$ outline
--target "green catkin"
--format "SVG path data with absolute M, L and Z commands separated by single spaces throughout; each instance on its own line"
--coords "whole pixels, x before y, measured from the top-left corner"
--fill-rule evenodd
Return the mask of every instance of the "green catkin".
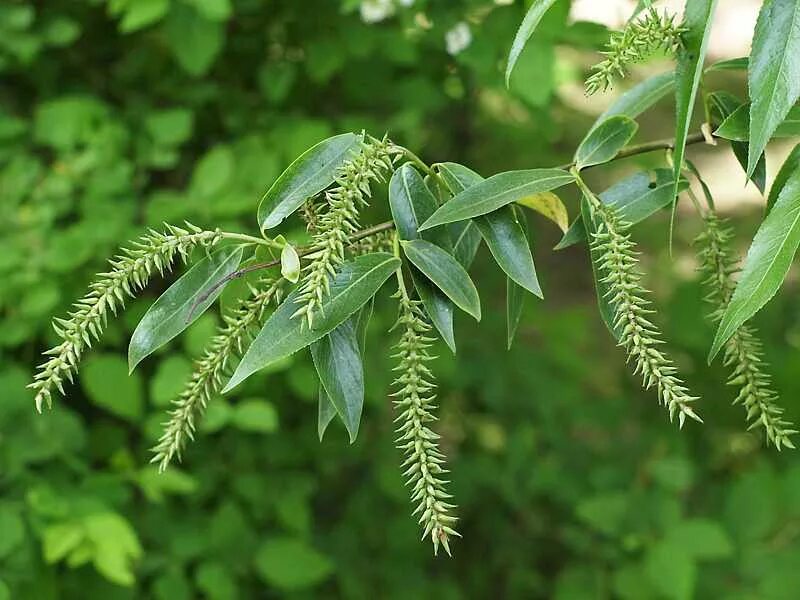
M 209 401 L 223 386 L 225 373 L 232 360 L 241 355 L 244 343 L 250 339 L 254 328 L 261 320 L 265 311 L 270 304 L 280 304 L 284 280 L 264 277 L 251 290 L 251 296 L 239 300 L 237 307 L 223 317 L 224 324 L 218 333 L 211 341 L 202 358 L 196 361 L 194 371 L 184 390 L 173 402 L 168 421 L 164 425 L 164 431 L 153 451 L 152 463 L 156 463 L 162 473 L 174 457 L 180 459 L 182 451 L 188 441 L 193 440 L 197 421 L 203 414 Z
M 303 316 L 310 327 L 325 297 L 329 293 L 330 281 L 337 268 L 345 259 L 345 251 L 349 243 L 349 237 L 359 230 L 359 210 L 368 205 L 371 194 L 370 184 L 374 181 L 383 181 L 392 168 L 393 158 L 398 151 L 386 138 L 379 140 L 371 138 L 362 144 L 361 151 L 341 166 L 336 176 L 334 187 L 325 192 L 325 202 L 315 205 L 316 212 L 312 245 L 320 249 L 306 257 L 311 262 L 305 267 L 296 302 L 300 305 L 293 317 Z M 324 206 L 328 208 L 323 213 L 319 210 Z
M 404 452 L 406 458 L 401 467 L 407 484 L 412 490 L 411 501 L 417 505 L 413 514 L 419 516 L 418 522 L 423 528 L 422 539 L 430 535 L 436 555 L 440 543 L 450 555 L 449 536 L 460 536 L 453 527 L 457 519 L 449 512 L 456 507 L 447 501 L 452 497 L 444 490 L 446 482 L 442 477 L 448 472 L 444 469 L 445 457 L 439 449 L 437 441 L 439 436 L 430 429 L 429 424 L 436 420 L 433 376 L 427 365 L 434 357 L 427 352 L 434 339 L 428 336 L 431 327 L 427 322 L 418 302 L 410 300 L 401 282 L 399 318 L 393 328 L 402 330 L 401 338 L 396 347 L 397 352 L 393 357 L 400 360 L 394 370 L 400 374 L 393 384 L 398 387 L 393 394 L 395 406 L 399 413 L 397 418 L 398 448 Z
M 765 371 L 767 365 L 763 357 L 763 350 L 754 328 L 749 325 L 743 325 L 731 337 L 724 347 L 724 364 L 731 368 L 732 372 L 727 383 L 739 389 L 733 404 L 742 404 L 745 409 L 750 430 L 761 425 L 764 429 L 767 440 L 779 450 L 783 447 L 794 448 L 791 436 L 798 432 L 791 423 L 783 419 L 783 409 L 779 405 L 778 394 L 771 388 L 771 378 Z M 715 308 L 709 317 L 716 323 L 720 321 L 735 289 L 734 273 L 738 270 L 737 261 L 730 251 L 729 243 L 733 236 L 731 231 L 714 212 L 708 211 L 704 217 L 704 230 L 697 239 L 703 283 L 707 290 L 706 300 Z
M 40 413 L 44 405 L 51 407 L 54 388 L 63 395 L 63 380 L 72 381 L 83 353 L 100 336 L 106 325 L 109 311 L 115 315 L 119 307 L 124 307 L 126 297 L 132 297 L 145 286 L 154 272 L 161 274 L 171 269 L 174 260 L 178 255 L 185 263 L 192 249 L 200 246 L 208 248 L 216 244 L 223 237 L 220 231 L 204 231 L 187 222 L 186 229 L 168 225 L 166 232 L 151 231 L 142 237 L 129 248 L 123 248 L 117 257 L 109 261 L 112 267 L 110 271 L 99 274 L 84 297 L 76 302 L 67 319 L 55 318 L 52 325 L 63 342 L 44 353 L 50 358 L 39 366 L 33 382 L 27 386 L 35 390 L 35 407 Z
M 624 78 L 629 66 L 645 60 L 660 50 L 671 54 L 676 51 L 680 43 L 680 37 L 686 28 L 674 25 L 674 17 L 665 13 L 661 15 L 652 7 L 641 17 L 628 23 L 624 30 L 612 33 L 606 49 L 602 54 L 607 58 L 592 68 L 593 72 L 585 84 L 586 94 L 591 95 L 599 91 L 605 91 L 613 86 L 615 77 Z
M 609 287 L 606 296 L 614 310 L 615 327 L 620 333 L 619 345 L 625 348 L 629 361 L 633 361 L 635 373 L 641 374 L 646 390 L 654 386 L 658 389 L 659 402 L 668 409 L 671 421 L 677 413 L 679 425 L 683 427 L 686 417 L 702 422 L 690 405 L 698 398 L 689 395 L 686 386 L 676 374 L 676 369 L 671 359 L 658 348 L 663 342 L 660 332 L 646 317 L 653 312 L 641 283 L 634 243 L 626 232 L 629 226 L 618 218 L 613 208 L 600 202 L 596 197 L 589 196 L 591 208 L 597 229 L 591 240 L 592 255 L 596 257 L 598 269 L 606 275 L 601 281 Z

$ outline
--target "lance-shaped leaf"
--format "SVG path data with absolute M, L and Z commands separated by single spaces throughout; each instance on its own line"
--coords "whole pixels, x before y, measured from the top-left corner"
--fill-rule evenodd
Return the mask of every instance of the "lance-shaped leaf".
M 282 173 L 265 194 L 258 206 L 257 215 L 258 222 L 262 230 L 270 229 L 278 225 L 301 206 L 307 199 L 313 197 L 333 183 L 337 169 L 347 160 L 360 151 L 362 136 L 352 133 L 346 133 L 331 137 L 313 146 L 299 157 Z
M 792 174 L 800 170 L 800 144 L 797 144 L 792 150 L 780 168 L 771 186 L 767 200 L 766 210 L 769 212 L 775 204 L 779 196 Z
M 713 359 L 722 347 L 737 330 L 743 324 L 759 311 L 773 296 L 778 290 L 783 282 L 800 243 L 800 170 L 795 170 L 786 181 L 773 207 L 760 226 L 748 251 L 737 286 L 723 315 L 710 352 L 709 361 Z
M 672 195 L 674 200 L 670 224 L 669 238 L 671 247 L 679 184 L 684 159 L 685 149 L 698 88 L 701 80 L 710 31 L 717 0 L 686 0 L 684 20 L 683 24 L 686 30 L 682 37 L 682 43 L 678 50 L 676 74 L 676 125 L 673 155 L 674 190 Z
M 360 357 L 364 357 L 366 341 L 367 328 L 373 312 L 374 306 L 374 296 L 354 315 L 348 320 L 354 324 Z M 337 410 L 327 393 L 322 383 L 320 383 L 318 397 L 319 401 L 318 408 L 318 437 L 321 442 L 325 432 L 332 419 L 337 414 Z
M 475 222 L 497 263 L 513 281 L 538 297 L 543 298 L 527 238 L 511 207 L 507 206 L 488 214 L 477 218 Z
M 418 171 L 411 164 L 405 163 L 395 172 L 391 179 L 389 187 L 389 200 L 392 216 L 401 240 L 412 240 L 422 237 L 448 250 L 453 246 L 446 228 L 438 228 L 419 234 L 418 226 L 434 213 L 438 205 Z M 430 319 L 450 349 L 455 352 L 455 345 L 453 323 L 453 307 L 451 301 L 419 274 L 412 272 L 415 287 Z
M 506 88 L 510 83 L 510 79 L 515 65 L 525 46 L 535 31 L 545 13 L 553 6 L 556 0 L 535 0 L 528 10 L 518 30 L 515 35 L 509 54 L 505 74 Z
M 360 256 L 343 264 L 331 281 L 330 292 L 323 302 L 312 328 L 302 318 L 291 318 L 297 309 L 298 289 L 289 295 L 286 299 L 269 318 L 246 352 L 223 392 L 229 391 L 256 371 L 309 345 L 331 331 L 367 302 L 394 272 L 401 262 L 388 253 L 373 253 Z
M 201 260 L 166 290 L 147 311 L 137 326 L 131 338 L 128 350 L 128 362 L 130 372 L 146 357 L 181 333 L 193 322 L 219 297 L 225 286 L 221 286 L 201 302 L 196 304 L 196 300 L 212 286 L 235 271 L 241 262 L 243 251 L 243 247 L 227 247 L 219 250 Z
M 533 210 L 544 216 L 557 225 L 562 232 L 566 232 L 569 224 L 569 218 L 566 206 L 556 194 L 552 192 L 544 192 L 525 197 L 517 201 L 517 204 Z
M 525 290 L 514 282 L 508 275 L 506 278 L 506 312 L 507 334 L 507 349 L 510 350 L 520 322 L 524 306 L 525 294 Z M 516 216 L 525 236 L 527 245 L 530 244 L 528 237 L 529 233 L 526 219 L 524 214 L 518 214 Z
M 613 336 L 616 340 L 620 340 L 621 334 L 619 328 L 615 326 L 615 311 L 608 298 L 609 288 L 605 280 L 605 275 L 600 272 L 597 265 L 603 260 L 590 246 L 589 253 L 595 287 L 598 307 L 602 319 Z M 589 202 L 584 196 L 581 202 L 581 213 L 585 229 L 591 236 L 596 232 L 597 228 Z
M 753 100 L 750 109 L 750 122 L 748 175 L 753 173 L 767 143 L 800 97 L 800 0 L 767 0 L 762 5 L 755 27 L 748 71 L 749 96 Z
M 462 266 L 448 253 L 434 244 L 422 239 L 401 242 L 406 257 L 457 306 L 479 321 L 481 317 L 480 301 L 477 290 L 469 276 Z
M 637 84 L 623 94 L 607 109 L 597 118 L 590 131 L 594 130 L 602 123 L 611 117 L 619 115 L 626 116 L 632 119 L 644 112 L 674 89 L 675 75 L 673 71 L 669 71 L 651 77 Z
M 577 148 L 574 158 L 575 165 L 579 170 L 587 167 L 604 163 L 613 159 L 635 134 L 639 125 L 629 117 L 622 115 L 616 115 L 606 119 L 590 131 Z
M 747 70 L 749 62 L 749 57 L 745 56 L 746 57 L 739 57 L 731 59 L 726 59 L 714 62 L 710 66 L 706 68 L 705 72 L 708 73 L 721 71 L 742 70 Z
M 744 104 L 738 108 L 725 119 L 714 133 L 717 136 L 725 139 L 737 141 L 748 141 L 750 129 L 750 104 Z M 771 137 L 776 138 L 795 137 L 800 135 L 800 107 L 794 106 L 787 113 L 783 121 L 780 122 L 772 133 Z
M 552 190 L 574 181 L 574 177 L 569 173 L 560 169 L 531 169 L 533 170 L 511 171 L 497 174 L 469 187 L 439 208 L 419 229 L 424 230 L 440 225 L 468 219 L 487 214 L 530 195 Z
M 634 225 L 649 217 L 672 202 L 674 187 L 672 176 L 672 172 L 666 169 L 655 169 L 655 182 L 648 173 L 640 172 L 618 182 L 603 192 L 598 196 L 603 203 L 613 206 L 621 219 L 630 224 Z M 583 220 L 580 218 L 575 220 L 554 249 L 559 250 L 563 249 L 586 240 L 586 231 Z M 679 192 L 688 187 L 688 182 L 683 177 L 679 185 Z
M 462 221 L 448 224 L 448 229 L 453 246 L 453 256 L 467 269 L 472 265 L 482 238 L 477 228 L 472 221 Z M 447 162 L 433 165 L 452 194 L 456 195 L 483 180 L 482 176 L 467 167 L 457 163 Z
M 357 437 L 364 400 L 364 382 L 363 365 L 357 337 L 357 325 L 353 317 L 345 321 L 319 340 L 311 344 L 310 349 L 314 364 L 325 392 L 345 425 L 352 443 Z
M 738 98 L 729 92 L 721 91 L 717 91 L 708 95 L 708 99 L 711 106 L 712 112 L 722 122 L 737 110 L 742 104 Z M 766 188 L 766 157 L 762 155 L 751 179 L 758 189 L 763 194 Z M 737 160 L 745 172 L 747 172 L 748 154 L 748 145 L 744 142 L 730 140 L 731 148 Z

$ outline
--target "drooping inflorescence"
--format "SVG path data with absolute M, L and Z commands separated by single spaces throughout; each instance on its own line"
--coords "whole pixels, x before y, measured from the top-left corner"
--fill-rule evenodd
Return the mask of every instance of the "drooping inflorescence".
M 224 377 L 232 360 L 243 352 L 243 344 L 251 338 L 255 326 L 259 323 L 270 304 L 279 304 L 282 298 L 284 279 L 264 276 L 251 289 L 251 295 L 240 300 L 237 306 L 228 314 L 223 316 L 224 324 L 218 333 L 211 341 L 203 356 L 196 361 L 194 370 L 185 388 L 173 402 L 168 421 L 164 424 L 164 431 L 153 451 L 154 455 L 150 462 L 157 463 L 160 471 L 164 471 L 175 456 L 179 458 L 183 448 L 188 441 L 193 439 L 197 420 L 205 410 L 211 397 L 219 392 L 225 381 Z
M 435 406 L 433 376 L 427 365 L 434 358 L 427 352 L 433 340 L 428 334 L 431 329 L 418 302 L 410 300 L 401 281 L 399 316 L 394 328 L 402 331 L 395 356 L 400 361 L 395 369 L 398 375 L 394 383 L 397 387 L 393 395 L 394 403 L 399 413 L 397 418 L 398 448 L 404 452 L 406 459 L 402 465 L 407 484 L 412 490 L 411 501 L 417 505 L 413 514 L 419 516 L 418 522 L 423 528 L 423 538 L 430 536 L 436 554 L 440 543 L 450 555 L 449 537 L 460 535 L 453 529 L 456 519 L 450 512 L 455 506 L 447 501 L 452 497 L 443 489 L 447 482 L 441 478 L 447 473 L 444 467 L 445 458 L 438 446 L 439 436 L 428 427 L 436 418 L 433 413 Z
M 101 334 L 106 324 L 109 312 L 116 314 L 117 308 L 124 306 L 125 298 L 133 296 L 145 286 L 154 272 L 162 273 L 170 269 L 176 256 L 186 261 L 191 250 L 198 246 L 211 247 L 223 237 L 219 231 L 205 231 L 187 223 L 186 229 L 168 225 L 165 233 L 152 230 L 129 248 L 122 249 L 119 255 L 110 261 L 111 270 L 100 274 L 91 285 L 88 293 L 74 304 L 68 318 L 54 318 L 53 326 L 57 334 L 64 341 L 45 353 L 50 358 L 40 365 L 32 383 L 28 387 L 35 389 L 35 404 L 40 413 L 44 405 L 51 406 L 54 387 L 63 395 L 63 382 L 65 378 L 71 382 L 83 353 Z
M 647 316 L 652 311 L 641 283 L 634 243 L 626 232 L 628 225 L 620 220 L 613 208 L 600 202 L 596 197 L 590 196 L 590 205 L 597 226 L 590 242 L 593 255 L 596 259 L 598 268 L 604 275 L 602 281 L 608 288 L 606 296 L 614 311 L 614 327 L 619 333 L 619 345 L 625 348 L 629 361 L 633 361 L 635 373 L 641 374 L 645 388 L 657 387 L 659 402 L 668 409 L 671 421 L 677 413 L 680 427 L 684 424 L 686 417 L 702 421 L 690 405 L 698 398 L 690 396 L 684 383 L 676 374 L 676 369 L 672 361 L 659 347 L 663 343 L 660 332 Z
M 593 74 L 586 80 L 585 88 L 588 96 L 600 91 L 605 91 L 612 87 L 615 77 L 624 78 L 629 66 L 645 60 L 658 51 L 674 53 L 680 43 L 680 36 L 686 30 L 682 27 L 674 24 L 674 16 L 658 13 L 652 6 L 640 17 L 633 20 L 621 31 L 612 33 L 606 50 L 602 53 L 606 58 L 592 68 Z
M 733 334 L 724 347 L 724 364 L 733 370 L 727 383 L 739 389 L 734 404 L 742 404 L 746 411 L 750 429 L 762 426 L 768 439 L 779 451 L 782 447 L 795 448 L 790 436 L 797 433 L 793 424 L 783 418 L 784 409 L 779 406 L 779 398 L 771 385 L 771 379 L 766 369 L 761 343 L 754 328 L 749 325 L 743 325 Z M 702 273 L 705 277 L 703 283 L 708 291 L 706 299 L 713 307 L 710 317 L 716 324 L 720 321 L 735 289 L 733 274 L 738 271 L 737 260 L 728 247 L 733 233 L 713 211 L 708 211 L 704 216 L 704 230 L 697 238 Z
M 330 280 L 336 269 L 344 260 L 349 237 L 359 230 L 359 210 L 368 205 L 371 194 L 370 184 L 374 181 L 383 181 L 392 168 L 393 158 L 397 151 L 393 144 L 385 138 L 381 140 L 370 138 L 363 142 L 360 151 L 342 165 L 336 174 L 335 185 L 324 194 L 324 202 L 307 208 L 313 215 L 313 246 L 318 249 L 307 257 L 311 262 L 305 267 L 297 302 L 299 306 L 293 317 L 302 316 L 310 326 L 324 298 L 329 292 Z

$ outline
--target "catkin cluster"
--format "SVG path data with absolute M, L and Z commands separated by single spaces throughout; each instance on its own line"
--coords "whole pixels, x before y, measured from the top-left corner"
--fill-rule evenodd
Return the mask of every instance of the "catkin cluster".
M 641 283 L 634 243 L 626 232 L 629 226 L 620 220 L 612 207 L 602 204 L 597 198 L 592 198 L 591 205 L 596 228 L 591 240 L 592 253 L 596 258 L 598 269 L 605 275 L 601 281 L 607 286 L 606 298 L 614 309 L 614 327 L 619 333 L 619 345 L 625 348 L 629 361 L 633 361 L 635 373 L 641 374 L 645 388 L 657 387 L 659 400 L 668 410 L 671 421 L 677 413 L 680 427 L 684 424 L 686 417 L 701 421 L 690 405 L 698 398 L 690 396 L 686 387 L 676 373 L 676 369 L 671 359 L 658 348 L 663 342 L 660 333 L 647 317 L 652 311 Z
M 771 379 L 766 370 L 762 347 L 754 328 L 749 325 L 743 325 L 733 334 L 724 347 L 724 364 L 732 369 L 728 384 L 736 387 L 739 391 L 733 404 L 743 404 L 751 429 L 760 426 L 764 428 L 767 439 L 779 450 L 783 447 L 794 448 L 791 436 L 797 432 L 792 424 L 783 418 L 784 409 L 778 405 L 779 398 L 771 386 Z M 707 294 L 706 299 L 714 307 L 710 317 L 715 323 L 720 321 L 733 294 L 736 285 L 732 275 L 738 271 L 737 261 L 730 251 L 729 244 L 733 234 L 712 210 L 704 216 L 704 230 L 696 240 L 699 250 L 699 256 Z
M 261 320 L 266 309 L 271 303 L 280 304 L 284 280 L 280 278 L 263 277 L 251 290 L 251 295 L 240 300 L 237 306 L 228 314 L 223 316 L 224 324 L 219 332 L 211 341 L 203 356 L 196 361 L 194 370 L 185 388 L 174 402 L 169 414 L 169 419 L 164 425 L 164 431 L 153 451 L 154 455 L 150 462 L 158 464 L 160 471 L 164 471 L 175 456 L 179 457 L 187 441 L 194 439 L 197 418 L 204 412 L 211 397 L 218 393 L 224 382 L 223 378 L 231 361 L 242 354 L 244 343 L 251 338 L 254 328 Z
M 427 363 L 433 359 L 428 350 L 434 339 L 427 335 L 431 328 L 426 321 L 419 304 L 401 295 L 399 316 L 395 328 L 402 330 L 401 338 L 396 347 L 397 352 L 393 357 L 400 360 L 395 370 L 398 374 L 394 384 L 398 387 L 392 395 L 399 414 L 396 420 L 398 424 L 398 448 L 404 452 L 406 458 L 402 465 L 407 484 L 412 490 L 411 501 L 417 505 L 413 514 L 419 516 L 419 522 L 423 529 L 422 539 L 430 535 L 436 554 L 440 543 L 450 555 L 449 536 L 459 536 L 453 527 L 457 518 L 448 513 L 455 507 L 447 501 L 452 497 L 443 489 L 447 482 L 441 478 L 448 472 L 444 469 L 445 457 L 439 449 L 437 441 L 439 436 L 430 429 L 429 424 L 436 420 L 433 377 Z
M 44 405 L 51 406 L 54 388 L 63 394 L 63 382 L 65 378 L 71 382 L 85 349 L 98 339 L 106 325 L 109 312 L 116 314 L 117 308 L 124 306 L 125 298 L 133 296 L 145 286 L 154 272 L 161 274 L 170 269 L 177 255 L 185 262 L 191 250 L 198 246 L 211 247 L 223 238 L 219 231 L 204 231 L 187 222 L 186 229 L 168 225 L 166 233 L 152 230 L 129 248 L 124 248 L 118 256 L 110 261 L 111 270 L 100 274 L 91 285 L 88 293 L 75 303 L 67 318 L 54 318 L 53 326 L 57 334 L 64 341 L 45 353 L 50 358 L 40 365 L 29 387 L 35 390 L 35 406 L 40 413 Z
M 592 68 L 593 72 L 586 82 L 585 87 L 588 96 L 600 91 L 605 91 L 612 87 L 615 77 L 624 78 L 629 65 L 645 60 L 659 50 L 673 54 L 680 43 L 680 36 L 686 29 L 674 24 L 674 17 L 665 13 L 661 15 L 652 6 L 643 16 L 629 23 L 624 30 L 612 33 L 606 50 L 602 53 L 606 58 Z
M 370 184 L 374 181 L 382 181 L 391 170 L 395 147 L 386 139 L 381 140 L 371 139 L 363 143 L 359 153 L 344 163 L 337 173 L 334 186 L 325 192 L 323 204 L 310 206 L 308 210 L 313 216 L 313 246 L 319 249 L 305 257 L 311 261 L 305 268 L 296 302 L 300 305 L 293 317 L 303 316 L 310 327 L 325 296 L 329 293 L 330 281 L 336 269 L 344 260 L 349 237 L 359 230 L 359 210 L 368 205 L 371 194 Z

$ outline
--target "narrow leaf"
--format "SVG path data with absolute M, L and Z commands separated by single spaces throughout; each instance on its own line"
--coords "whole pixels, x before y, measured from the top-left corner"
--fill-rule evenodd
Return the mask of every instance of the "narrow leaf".
M 278 225 L 296 210 L 309 198 L 313 197 L 333 183 L 337 169 L 349 158 L 359 151 L 362 136 L 351 133 L 345 133 L 327 139 L 312 147 L 299 157 L 282 173 L 265 194 L 258 207 L 257 218 L 262 230 L 270 229 Z
M 684 22 L 687 31 L 682 35 L 682 43 L 678 51 L 676 74 L 676 125 L 673 155 L 673 174 L 674 187 L 672 196 L 674 200 L 670 224 L 669 238 L 671 247 L 678 193 L 678 187 L 682 172 L 685 149 L 698 88 L 701 80 L 710 31 L 717 0 L 686 0 Z
M 454 307 L 452 301 L 424 276 L 414 268 L 412 268 L 412 277 L 415 288 L 429 318 L 451 351 L 456 353 L 456 345 L 454 335 Z
M 556 0 L 534 0 L 533 4 L 528 10 L 518 30 L 515 35 L 509 54 L 505 74 L 505 79 L 506 87 L 509 87 L 511 75 L 515 65 L 525 46 L 535 31 L 544 14 L 553 6 Z
M 511 207 L 507 206 L 488 214 L 477 218 L 475 222 L 497 263 L 513 281 L 538 297 L 542 298 L 542 292 L 539 284 L 527 238 Z
M 530 195 L 552 190 L 574 181 L 573 175 L 560 169 L 531 169 L 533 170 L 511 171 L 497 174 L 469 187 L 439 208 L 419 229 L 424 230 L 440 225 L 463 220 L 486 214 Z
M 602 202 L 614 207 L 618 215 L 626 222 L 634 225 L 644 220 L 670 204 L 673 199 L 674 184 L 672 178 L 672 172 L 666 169 L 656 169 L 654 181 L 648 173 L 643 172 L 637 173 L 613 185 L 598 196 Z M 586 240 L 586 232 L 582 218 L 577 218 L 555 247 L 556 251 L 563 249 Z M 683 177 L 679 184 L 679 191 L 683 191 L 689 184 Z
M 514 282 L 510 277 L 506 277 L 506 312 L 507 334 L 507 349 L 510 350 L 520 322 L 524 306 L 525 296 L 525 290 Z M 517 216 L 526 239 L 526 244 L 531 245 L 528 236 L 529 232 L 524 214 Z
M 576 166 L 579 170 L 587 167 L 604 163 L 613 159 L 635 134 L 639 125 L 629 117 L 621 115 L 616 115 L 606 119 L 590 131 L 577 148 L 574 159 Z
M 243 251 L 243 247 L 226 247 L 201 260 L 166 290 L 147 311 L 137 326 L 131 338 L 128 350 L 128 362 L 130 372 L 147 356 L 177 336 L 193 322 L 219 297 L 225 286 L 221 286 L 200 303 L 195 306 L 196 299 L 212 286 L 236 270 L 241 262 Z
M 728 116 L 714 133 L 714 135 L 725 139 L 737 141 L 748 141 L 750 128 L 750 116 L 749 112 L 752 110 L 750 104 L 744 104 Z M 779 124 L 772 133 L 771 137 L 775 138 L 794 137 L 800 135 L 800 107 L 794 106 L 787 113 L 785 118 Z
M 768 213 L 775 204 L 779 196 L 792 174 L 800 170 L 800 144 L 797 144 L 792 150 L 785 160 L 777 174 L 771 186 L 767 200 L 767 205 L 766 209 Z
M 314 364 L 325 392 L 345 425 L 352 443 L 357 437 L 364 400 L 364 382 L 363 365 L 357 337 L 356 318 L 350 317 L 321 339 L 311 344 L 310 349 Z
M 444 293 L 452 300 L 454 304 L 478 320 L 481 318 L 480 302 L 477 290 L 469 276 L 462 266 L 449 254 L 437 246 L 425 240 L 420 239 L 401 242 L 405 254 L 411 263 L 416 267 Z
M 313 328 L 309 328 L 306 321 L 301 318 L 291 318 L 297 309 L 298 289 L 289 295 L 267 321 L 245 354 L 223 392 L 229 391 L 256 371 L 309 345 L 331 331 L 367 302 L 394 272 L 401 261 L 387 253 L 374 253 L 360 256 L 342 265 L 331 281 L 330 292 L 323 302 Z
M 723 315 L 710 352 L 709 361 L 713 359 L 722 347 L 741 325 L 745 323 L 767 303 L 779 289 L 789 269 L 800 242 L 800 170 L 796 169 L 787 179 L 771 210 L 760 226 L 747 253 L 736 289 Z
M 318 387 L 318 420 L 317 425 L 318 439 L 321 442 L 328 427 L 337 413 L 336 409 L 321 382 Z
M 472 221 L 462 221 L 449 224 L 448 228 L 453 246 L 453 256 L 467 269 L 471 266 L 480 244 L 482 237 Z M 443 181 L 453 195 L 457 195 L 473 185 L 477 184 L 484 179 L 481 175 L 464 166 L 457 163 L 447 162 L 434 165 Z
M 749 58 L 748 56 L 730 59 L 726 59 L 714 62 L 710 66 L 706 68 L 705 72 L 708 73 L 720 71 L 741 70 L 745 70 L 748 68 Z
M 651 107 L 674 89 L 675 81 L 675 74 L 672 70 L 651 77 L 639 83 L 624 93 L 607 109 L 597 118 L 590 131 L 594 130 L 601 124 L 611 117 L 621 115 L 634 119 Z
M 800 96 L 800 0 L 767 0 L 762 5 L 755 27 L 748 72 L 749 97 L 753 100 L 750 109 L 750 122 L 748 176 L 752 174 L 768 142 Z
M 544 192 L 525 197 L 517 201 L 517 204 L 531 209 L 546 217 L 558 226 L 562 233 L 567 231 L 569 223 L 569 218 L 567 208 L 558 196 L 552 192 Z

